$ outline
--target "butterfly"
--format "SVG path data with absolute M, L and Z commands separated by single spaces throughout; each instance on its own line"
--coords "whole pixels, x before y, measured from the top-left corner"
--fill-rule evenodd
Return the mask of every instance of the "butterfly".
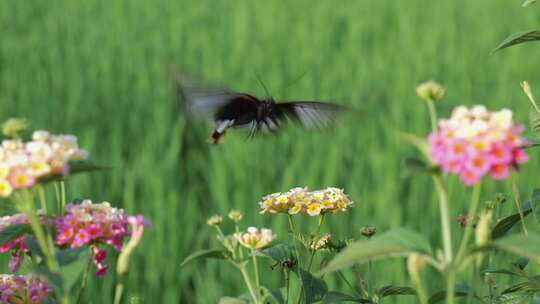
M 198 86 L 192 82 L 181 77 L 177 78 L 177 91 L 178 99 L 182 100 L 189 113 L 196 114 L 201 113 L 210 115 L 214 123 L 214 127 L 209 138 L 209 144 L 221 144 L 228 129 L 235 128 L 242 128 L 249 129 L 249 138 L 262 133 L 277 133 L 286 122 L 291 120 L 307 130 L 322 129 L 331 126 L 346 107 L 331 103 L 316 101 L 304 101 L 276 102 L 271 96 L 259 98 L 249 94 L 226 90 L 210 89 Z

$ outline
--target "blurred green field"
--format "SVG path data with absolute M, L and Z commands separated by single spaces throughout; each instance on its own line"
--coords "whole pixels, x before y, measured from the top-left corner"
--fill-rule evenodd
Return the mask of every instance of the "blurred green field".
M 539 8 L 521 9 L 519 1 L 459 0 L 433 1 L 414 0 L 340 1 L 140 1 L 67 0 L 29 1 L 4 0 L 0 4 L 0 120 L 14 116 L 30 118 L 34 127 L 76 134 L 96 162 L 113 166 L 111 171 L 73 178 L 68 184 L 70 196 L 104 200 L 149 217 L 153 224 L 134 256 L 127 294 L 140 297 L 143 303 L 216 303 L 220 296 L 241 294 L 246 291 L 234 269 L 211 261 L 179 268 L 180 261 L 191 251 L 217 244 L 205 223 L 207 216 L 237 208 L 246 212 L 245 225 L 270 226 L 284 239 L 286 218 L 259 215 L 257 202 L 263 195 L 304 185 L 314 189 L 330 186 L 344 187 L 358 205 L 346 214 L 329 217 L 323 229 L 342 237 L 359 237 L 359 228 L 368 223 L 383 231 L 392 227 L 405 226 L 427 234 L 440 247 L 438 206 L 428 177 L 404 178 L 401 159 L 416 152 L 395 138 L 396 129 L 425 135 L 428 130 L 427 110 L 414 94 L 416 84 L 432 78 L 447 86 L 447 98 L 438 105 L 441 115 L 447 115 L 455 105 L 481 103 L 491 108 L 511 107 L 518 121 L 527 122 L 528 103 L 518 84 L 525 79 L 540 91 L 538 44 L 518 46 L 490 56 L 490 51 L 510 33 L 540 26 Z M 357 108 L 359 113 L 346 118 L 330 132 L 308 134 L 290 126 L 282 136 L 246 141 L 243 132 L 230 132 L 223 146 L 210 146 L 205 142 L 210 124 L 188 124 L 177 111 L 173 82 L 167 68 L 173 64 L 208 82 L 264 96 L 256 77 L 258 72 L 276 99 L 309 99 L 332 100 Z M 375 284 L 408 284 L 403 261 L 376 264 Z M 538 152 L 532 150 L 530 162 L 516 178 L 524 197 L 540 184 L 537 180 Z M 109 303 L 112 297 L 113 275 L 91 283 L 87 303 Z M 450 191 L 453 218 L 465 210 L 470 190 L 464 190 L 457 180 L 452 180 Z M 483 198 L 488 199 L 495 190 L 509 192 L 510 181 L 484 186 Z M 278 271 L 262 280 L 268 286 L 278 288 Z M 440 288 L 439 277 L 430 275 L 430 289 Z M 300 218 L 304 228 L 315 225 L 314 219 Z M 340 284 L 330 277 L 331 286 Z M 508 212 L 516 207 L 506 204 Z

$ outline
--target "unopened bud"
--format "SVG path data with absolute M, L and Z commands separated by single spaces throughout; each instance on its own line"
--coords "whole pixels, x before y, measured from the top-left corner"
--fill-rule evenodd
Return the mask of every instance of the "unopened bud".
M 489 241 L 491 229 L 491 224 L 492 212 L 490 211 L 486 211 L 488 212 L 485 212 L 481 215 L 476 228 L 475 234 L 476 240 L 476 244 L 477 246 L 481 246 L 485 245 Z
M 416 91 L 418 96 L 426 101 L 438 101 L 442 99 L 445 93 L 445 91 L 444 87 L 434 81 L 428 81 L 421 84 L 416 87 Z
M 414 281 L 419 281 L 420 279 L 420 274 L 424 268 L 425 266 L 425 260 L 420 254 L 414 253 L 410 255 L 409 256 L 407 260 L 407 267 L 409 274 Z
M 231 210 L 228 215 L 229 219 L 236 223 L 240 222 L 241 221 L 243 217 L 243 213 L 237 210 Z
M 360 232 L 361 232 L 362 235 L 368 238 L 370 238 L 376 234 L 376 228 L 372 226 L 367 225 L 367 226 L 362 227 Z
M 208 218 L 207 223 L 210 226 L 217 226 L 221 224 L 223 220 L 221 216 L 219 215 L 215 215 Z
M 331 234 L 327 233 L 326 232 L 320 239 L 315 242 L 314 241 L 311 245 L 311 250 L 315 251 L 327 248 L 328 245 L 331 239 Z

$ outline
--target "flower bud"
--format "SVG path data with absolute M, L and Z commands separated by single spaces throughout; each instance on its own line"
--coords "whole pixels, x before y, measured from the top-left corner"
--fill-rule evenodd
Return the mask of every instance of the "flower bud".
M 457 219 L 457 220 L 461 227 L 464 227 L 468 225 L 469 224 L 469 220 L 468 216 L 464 214 L 460 214 Z
M 210 226 L 217 226 L 221 224 L 223 220 L 221 216 L 219 215 L 215 215 L 208 218 L 207 223 Z
M 327 248 L 329 243 L 331 239 L 331 235 L 330 233 L 326 233 L 318 240 L 312 243 L 311 246 L 310 245 L 312 251 L 316 251 Z
M 370 238 L 376 234 L 376 227 L 371 226 L 367 225 L 363 227 L 362 227 L 360 232 L 361 232 L 362 235 L 368 238 Z
M 407 260 L 407 267 L 409 274 L 412 278 L 417 278 L 424 268 L 425 266 L 425 260 L 420 254 L 414 253 L 410 255 L 409 256 Z
M 2 132 L 4 136 L 15 138 L 28 129 L 30 125 L 29 121 L 25 119 L 15 118 L 10 118 L 2 124 Z
M 240 222 L 241 221 L 243 217 L 243 213 L 237 210 L 231 210 L 228 215 L 229 219 L 236 223 Z
M 490 211 L 486 211 L 488 212 L 485 212 L 481 215 L 477 225 L 475 233 L 476 241 L 476 245 L 480 246 L 484 245 L 488 242 L 490 237 L 492 212 Z
M 428 81 L 421 84 L 416 87 L 416 91 L 418 96 L 426 101 L 437 101 L 443 98 L 445 91 L 444 87 L 434 81 Z

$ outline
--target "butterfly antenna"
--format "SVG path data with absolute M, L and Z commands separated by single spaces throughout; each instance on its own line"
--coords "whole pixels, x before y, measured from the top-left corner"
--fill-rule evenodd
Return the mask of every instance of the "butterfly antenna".
M 294 79 L 293 81 L 288 84 L 285 88 L 285 90 L 287 89 L 298 82 L 299 81 L 306 75 L 307 75 L 308 71 L 305 71 L 295 78 Z
M 269 98 L 271 95 L 269 91 L 262 80 L 259 73 L 257 73 L 256 76 L 258 81 L 261 85 L 265 91 L 266 94 Z

